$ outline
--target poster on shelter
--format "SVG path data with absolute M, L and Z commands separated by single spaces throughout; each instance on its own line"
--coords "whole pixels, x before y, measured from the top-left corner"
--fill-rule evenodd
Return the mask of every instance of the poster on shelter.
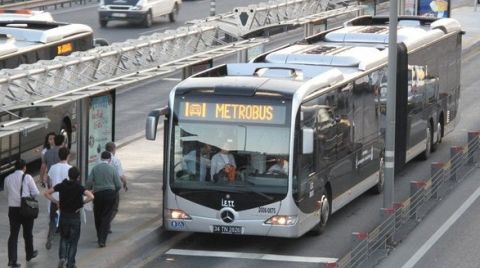
M 425 16 L 441 18 L 446 18 L 450 17 L 450 0 L 419 0 L 418 3 L 418 10 L 417 14 L 421 16 Z
M 87 171 L 89 175 L 91 170 L 100 160 L 100 154 L 105 148 L 105 144 L 113 139 L 113 97 L 109 94 L 107 95 L 103 95 L 90 98 L 89 114 L 88 121 L 88 156 Z

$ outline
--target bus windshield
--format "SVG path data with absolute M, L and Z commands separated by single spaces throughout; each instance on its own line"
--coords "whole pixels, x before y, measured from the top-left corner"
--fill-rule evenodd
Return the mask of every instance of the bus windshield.
M 287 112 L 287 105 L 281 101 L 274 103 L 272 101 L 251 103 L 219 99 L 213 101 L 209 99 L 208 101 L 198 100 L 181 100 L 177 101 L 176 118 L 172 130 L 173 152 L 170 182 L 172 190 L 224 191 L 254 193 L 262 195 L 275 194 L 286 194 L 288 186 L 289 128 Z

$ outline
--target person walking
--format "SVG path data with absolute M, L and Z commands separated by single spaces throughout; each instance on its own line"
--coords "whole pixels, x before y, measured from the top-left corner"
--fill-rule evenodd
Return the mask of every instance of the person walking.
M 72 166 L 68 164 L 68 160 L 70 152 L 68 148 L 62 147 L 58 149 L 59 162 L 51 166 L 48 172 L 49 189 L 51 189 L 64 180 L 68 178 L 68 174 L 69 170 Z M 52 244 L 53 239 L 57 229 L 57 221 L 58 213 L 57 215 L 59 197 L 58 193 L 54 193 L 53 197 L 55 200 L 50 203 L 50 208 L 49 219 L 50 217 L 49 227 L 46 244 L 45 245 L 46 249 L 50 249 Z
M 116 146 L 114 142 L 107 142 L 105 146 L 106 151 L 111 153 L 111 159 L 110 163 L 116 170 L 121 180 L 125 192 L 128 191 L 127 182 L 127 178 L 123 170 L 121 162 L 115 155 L 116 151 Z M 112 222 L 118 212 L 119 209 L 120 195 L 119 191 L 118 191 L 115 198 L 115 201 L 112 214 L 111 221 Z M 111 230 L 109 230 L 109 233 L 111 233 Z
M 45 162 L 44 161 L 44 156 L 47 151 L 53 147 L 54 147 L 54 139 L 56 134 L 53 132 L 49 132 L 45 137 L 43 148 L 41 152 L 41 160 L 42 162 L 40 170 L 39 182 L 41 183 L 42 187 L 46 187 L 46 184 L 43 182 L 48 180 L 45 177 L 47 176 L 47 167 Z
M 32 177 L 26 173 L 26 160 L 21 159 L 16 162 L 14 172 L 6 177 L 4 184 L 4 188 L 7 192 L 9 210 L 8 214 L 10 226 L 10 235 L 8 241 L 8 266 L 13 267 L 21 267 L 17 262 L 17 251 L 18 237 L 21 226 L 23 229 L 23 235 L 25 243 L 26 258 L 27 262 L 36 257 L 38 254 L 37 250 L 34 250 L 33 243 L 33 237 L 32 233 L 34 222 L 34 218 L 25 218 L 20 213 L 21 197 L 36 196 L 40 193 Z
M 105 247 L 114 207 L 117 192 L 121 189 L 120 177 L 114 167 L 110 165 L 111 159 L 111 153 L 106 151 L 101 153 L 101 163 L 100 163 L 93 167 L 88 177 L 87 185 L 86 189 L 92 189 L 95 197 L 93 204 L 94 204 L 94 218 L 98 242 L 98 247 Z
M 81 230 L 81 223 L 80 212 L 83 205 L 93 200 L 94 198 L 93 194 L 82 186 L 78 181 L 80 173 L 77 167 L 72 167 L 68 169 L 68 179 L 64 179 L 62 182 L 47 190 L 44 194 L 46 198 L 57 204 L 60 210 L 60 219 L 59 228 L 61 238 L 59 248 L 59 259 L 58 268 L 62 268 L 66 262 L 66 268 L 71 268 L 76 267 L 75 262 L 76 264 L 75 258 Z M 59 192 L 59 198 L 55 198 L 53 194 Z
M 46 166 L 45 171 L 48 175 L 48 172 L 53 165 L 61 161 L 58 154 L 58 150 L 63 146 L 64 140 L 65 139 L 63 135 L 56 135 L 54 139 L 54 146 L 50 148 L 50 149 L 46 151 L 42 159 L 42 166 L 43 164 Z M 48 185 L 48 176 L 44 176 L 43 181 L 43 183 L 47 185 L 47 187 L 51 188 L 51 185 Z

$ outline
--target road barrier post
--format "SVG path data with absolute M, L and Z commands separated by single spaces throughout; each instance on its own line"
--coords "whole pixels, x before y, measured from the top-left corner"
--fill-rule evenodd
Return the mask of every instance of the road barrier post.
M 479 143 L 480 131 L 476 131 L 472 132 L 468 132 L 468 155 L 467 153 L 468 163 L 471 164 L 475 164 L 477 160 L 474 156 L 479 154 L 478 153 Z
M 411 199 L 410 206 L 410 219 L 417 221 L 419 220 L 418 210 L 423 201 L 424 192 L 424 188 L 427 184 L 423 181 L 411 181 L 410 184 L 410 201 Z
M 352 257 L 350 261 L 351 267 L 361 267 L 361 264 L 365 262 L 368 258 L 369 252 L 368 237 L 368 233 L 366 232 L 353 232 L 352 235 Z
M 457 182 L 458 178 L 457 179 L 457 174 L 460 167 L 464 158 L 464 148 L 461 146 L 452 146 L 450 149 L 450 164 L 451 162 L 450 169 L 450 180 Z

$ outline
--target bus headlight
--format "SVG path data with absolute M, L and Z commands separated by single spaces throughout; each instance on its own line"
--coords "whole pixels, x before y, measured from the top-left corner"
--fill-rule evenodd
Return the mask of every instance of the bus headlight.
M 265 221 L 265 224 L 276 225 L 292 225 L 296 224 L 297 220 L 297 216 L 278 215 L 274 216 Z
M 178 209 L 168 209 L 167 212 L 168 217 L 171 219 L 192 220 L 191 219 L 191 218 L 187 213 L 182 210 Z

